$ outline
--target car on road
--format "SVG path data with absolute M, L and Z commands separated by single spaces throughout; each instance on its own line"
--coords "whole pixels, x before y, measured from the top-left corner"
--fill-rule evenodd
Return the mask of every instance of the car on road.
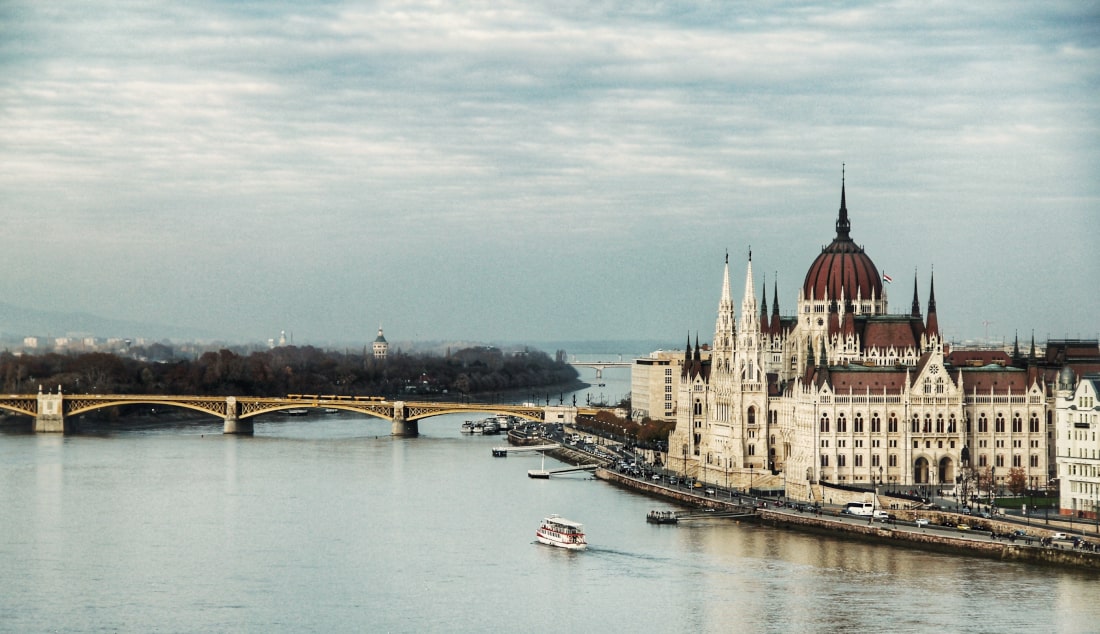
M 656 473 L 651 476 L 651 479 L 655 481 L 659 481 L 661 478 L 660 474 L 656 474 Z
M 970 531 L 971 527 L 967 524 L 960 524 L 956 527 L 958 531 Z
M 922 528 L 930 525 L 930 520 L 926 518 L 919 518 L 915 520 L 915 525 Z
M 1069 539 L 1067 534 L 1063 532 L 1056 532 L 1051 535 L 1051 539 L 1056 540 L 1065 540 Z
M 705 494 L 709 496 L 714 496 L 716 492 L 714 488 L 713 487 L 709 487 L 705 489 Z

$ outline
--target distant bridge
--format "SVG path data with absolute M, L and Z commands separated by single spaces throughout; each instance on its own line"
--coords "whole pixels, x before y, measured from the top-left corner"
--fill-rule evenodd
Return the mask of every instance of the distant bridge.
M 576 367 L 588 367 L 596 369 L 596 379 L 603 379 L 602 373 L 604 369 L 611 367 L 630 367 L 632 362 L 622 360 L 622 356 L 620 353 L 618 361 L 603 361 L 587 362 L 577 361 L 575 357 L 569 364 Z
M 63 433 L 70 431 L 70 418 L 89 412 L 117 406 L 146 405 L 185 408 L 223 419 L 225 434 L 253 434 L 253 418 L 260 415 L 305 408 L 317 408 L 343 410 L 391 421 L 393 434 L 400 436 L 418 436 L 418 421 L 432 416 L 455 413 L 483 413 L 511 415 L 533 421 L 572 422 L 578 412 L 595 414 L 595 410 L 580 409 L 574 407 L 477 403 L 392 401 L 379 397 L 292 394 L 285 397 L 73 394 L 62 394 L 59 390 L 56 394 L 51 392 L 25 395 L 0 395 L 0 410 L 35 418 L 35 432 Z

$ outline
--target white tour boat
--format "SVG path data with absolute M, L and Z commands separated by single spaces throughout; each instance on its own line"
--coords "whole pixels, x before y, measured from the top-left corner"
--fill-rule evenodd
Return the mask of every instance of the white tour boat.
M 544 519 L 536 532 L 536 538 L 539 543 L 574 550 L 584 550 L 587 546 L 582 524 L 554 515 L 550 515 Z

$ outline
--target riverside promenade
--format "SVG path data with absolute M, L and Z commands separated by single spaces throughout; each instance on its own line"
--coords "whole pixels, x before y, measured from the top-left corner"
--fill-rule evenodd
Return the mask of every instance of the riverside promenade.
M 842 515 L 836 510 L 798 510 L 786 505 L 777 506 L 776 500 L 743 496 L 727 500 L 617 473 L 602 467 L 594 473 L 597 478 L 618 486 L 685 505 L 747 515 L 742 519 L 785 529 L 795 530 L 869 542 L 995 559 L 1086 570 L 1100 571 L 1100 553 L 1076 549 L 1069 543 L 1042 544 L 1043 538 L 1050 538 L 1055 531 L 1034 527 L 1029 533 L 1031 540 L 1013 540 L 997 536 L 997 527 L 987 531 L 964 531 L 936 525 L 918 526 L 912 521 L 912 512 L 898 514 L 899 519 L 892 522 L 871 522 L 866 517 Z

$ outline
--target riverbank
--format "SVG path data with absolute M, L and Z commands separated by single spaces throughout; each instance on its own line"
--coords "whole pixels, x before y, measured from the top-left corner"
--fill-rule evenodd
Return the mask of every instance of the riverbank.
M 1030 545 L 1021 541 L 1015 542 L 980 533 L 954 534 L 938 528 L 867 522 L 861 519 L 808 511 L 801 511 L 760 499 L 738 498 L 728 501 L 627 476 L 602 468 L 595 471 L 595 477 L 617 486 L 648 495 L 688 505 L 741 514 L 744 520 L 757 522 L 774 527 L 861 541 L 1025 563 L 1095 571 L 1100 571 L 1100 554 L 1058 545 L 1042 545 L 1037 539 Z

